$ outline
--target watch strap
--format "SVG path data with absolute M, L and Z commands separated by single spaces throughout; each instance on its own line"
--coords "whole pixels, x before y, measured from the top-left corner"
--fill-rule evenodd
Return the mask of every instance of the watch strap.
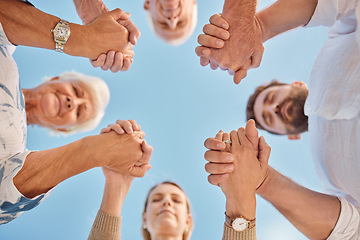
M 242 216 L 241 216 L 234 218 L 230 218 L 226 213 L 225 211 L 225 225 L 227 225 L 229 227 L 233 228 L 232 223 L 233 225 L 234 220 L 238 218 L 241 218 L 246 220 L 248 224 L 247 223 L 247 228 L 250 229 L 254 228 L 256 225 L 255 223 L 256 219 L 257 218 L 255 218 L 251 220 L 247 219 Z
M 62 40 L 60 39 L 56 39 L 58 38 L 54 37 L 55 43 L 55 51 L 58 52 L 63 53 L 65 43 L 67 42 L 68 38 Z M 70 29 L 69 22 L 65 20 L 61 19 L 59 22 L 52 31 L 53 33 L 54 31 L 58 25 L 64 25 Z

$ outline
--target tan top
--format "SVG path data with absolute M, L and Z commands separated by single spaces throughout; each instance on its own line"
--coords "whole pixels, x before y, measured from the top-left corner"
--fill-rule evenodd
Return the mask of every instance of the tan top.
M 100 211 L 98 211 L 98 212 L 87 240 L 120 240 L 121 238 L 121 217 L 117 217 L 109 215 Z

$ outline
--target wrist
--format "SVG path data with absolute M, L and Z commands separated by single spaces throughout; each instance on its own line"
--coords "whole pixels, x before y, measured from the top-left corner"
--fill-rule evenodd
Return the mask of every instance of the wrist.
M 248 219 L 254 219 L 256 214 L 256 201 L 255 192 L 246 195 L 242 195 L 238 197 L 232 198 L 228 198 L 227 196 L 226 203 L 226 213 L 229 217 L 234 218 L 241 216 L 242 216 Z
M 256 193 L 260 195 L 261 197 L 266 198 L 267 194 L 271 191 L 271 187 L 273 184 L 273 180 L 276 176 L 278 172 L 270 166 L 269 165 L 264 179 L 264 180 L 256 190 Z
M 87 39 L 91 38 L 88 36 L 95 36 L 91 34 L 90 34 L 88 30 L 88 27 L 73 23 L 69 24 L 71 30 L 71 34 L 67 42 L 64 47 L 64 53 L 65 53 L 72 56 L 77 56 L 84 57 L 92 59 L 96 58 L 98 56 L 93 56 L 89 50 L 88 43 L 89 45 L 89 43 Z

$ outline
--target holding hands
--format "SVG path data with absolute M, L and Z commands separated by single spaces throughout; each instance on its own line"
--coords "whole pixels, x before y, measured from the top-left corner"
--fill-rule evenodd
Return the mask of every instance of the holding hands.
M 261 186 L 267 175 L 268 165 L 268 161 L 270 153 L 270 148 L 265 141 L 263 137 L 258 138 L 258 133 L 255 127 L 254 121 L 250 120 L 247 124 L 245 129 L 240 127 L 237 131 L 233 130 L 230 134 L 220 131 L 215 138 L 210 138 L 205 141 L 205 147 L 209 149 L 205 154 L 205 159 L 210 162 L 205 165 L 206 172 L 210 173 L 208 180 L 211 184 L 220 186 L 226 197 L 226 211 L 229 216 L 237 217 L 241 215 L 249 219 L 255 218 L 255 210 L 256 206 L 255 197 L 255 191 Z
M 223 71 L 227 70 L 229 74 L 234 76 L 234 83 L 239 84 L 242 79 L 246 77 L 248 69 L 259 67 L 261 62 L 264 49 L 261 41 L 262 39 L 262 31 L 259 22 L 255 16 L 241 15 L 240 13 L 236 13 L 236 8 L 225 12 L 225 7 L 223 14 L 216 14 L 210 17 L 210 24 L 206 24 L 203 29 L 205 34 L 200 34 L 198 37 L 198 43 L 202 46 L 198 46 L 195 51 L 200 58 L 200 64 L 203 66 L 210 64 L 211 69 L 216 70 L 219 66 Z

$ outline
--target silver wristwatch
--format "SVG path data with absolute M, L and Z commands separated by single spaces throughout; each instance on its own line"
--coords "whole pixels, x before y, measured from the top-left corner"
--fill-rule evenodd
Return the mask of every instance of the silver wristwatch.
M 55 51 L 63 53 L 65 43 L 66 43 L 70 35 L 70 29 L 69 22 L 65 20 L 60 20 L 58 24 L 55 27 L 55 28 L 50 31 L 53 32 L 54 36 L 54 40 L 56 44 L 55 49 Z

